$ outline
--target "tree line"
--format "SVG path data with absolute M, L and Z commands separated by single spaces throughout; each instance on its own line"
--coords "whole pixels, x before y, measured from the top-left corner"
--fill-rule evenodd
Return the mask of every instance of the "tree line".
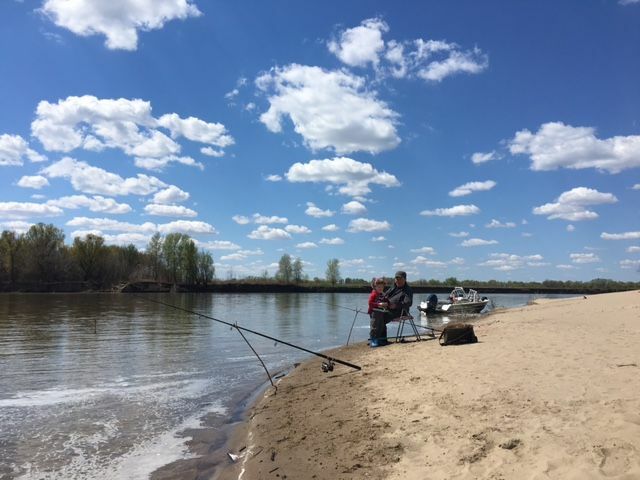
M 215 273 L 214 261 L 210 254 L 199 249 L 188 235 L 177 233 L 168 234 L 164 237 L 157 233 L 153 235 L 145 251 L 140 251 L 133 244 L 125 246 L 106 245 L 104 238 L 90 233 L 84 237 L 76 237 L 71 245 L 65 245 L 63 231 L 51 224 L 39 223 L 30 227 L 24 234 L 6 230 L 0 234 L 0 281 L 11 286 L 23 283 L 85 282 L 93 287 L 106 288 L 132 280 L 151 280 L 190 284 L 207 284 L 213 280 Z
M 284 283 L 293 283 L 298 284 L 309 281 L 308 276 L 303 273 L 303 261 L 298 256 L 294 261 L 289 254 L 283 254 L 278 263 L 278 269 L 274 276 L 274 280 Z M 328 261 L 325 273 L 325 281 L 331 285 L 335 285 L 341 282 L 339 260 L 334 258 Z M 268 273 L 264 272 L 263 279 L 268 279 Z M 321 281 L 315 277 L 314 281 Z
M 58 282 L 84 282 L 92 287 L 106 289 L 125 282 L 146 280 L 193 285 L 207 285 L 215 279 L 215 265 L 211 255 L 197 247 L 194 241 L 186 234 L 172 233 L 165 236 L 155 233 L 143 252 L 132 244 L 126 246 L 106 245 L 104 238 L 98 235 L 89 234 L 84 237 L 76 237 L 71 245 L 65 245 L 63 231 L 51 224 L 38 223 L 22 234 L 6 230 L 0 234 L 0 284 L 10 286 Z M 479 289 L 500 288 L 518 290 L 533 290 L 612 291 L 640 289 L 640 282 L 622 282 L 608 279 L 598 278 L 587 282 L 548 280 L 536 282 L 460 279 L 450 277 L 443 280 L 433 279 L 412 279 L 409 284 L 427 287 L 451 287 L 460 286 Z M 229 276 L 228 280 L 243 283 L 304 284 L 341 285 L 359 287 L 369 285 L 370 279 L 341 277 L 339 260 L 334 258 L 327 262 L 324 278 L 310 278 L 304 272 L 304 263 L 301 258 L 283 254 L 278 263 L 278 269 L 272 278 L 266 269 L 260 277 L 249 277 L 239 280 Z

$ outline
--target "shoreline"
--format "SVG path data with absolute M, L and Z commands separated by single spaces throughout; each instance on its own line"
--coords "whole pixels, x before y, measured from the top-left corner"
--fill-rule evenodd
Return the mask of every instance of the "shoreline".
M 139 281 L 124 284 L 101 287 L 82 281 L 69 282 L 33 283 L 24 282 L 12 285 L 0 284 L 0 294 L 107 294 L 134 293 L 138 294 L 149 293 L 184 293 L 188 294 L 205 293 L 364 293 L 369 294 L 372 287 L 367 283 L 330 285 L 314 284 L 230 282 L 221 281 L 203 285 L 170 284 L 165 282 Z M 624 290 L 583 285 L 582 288 L 576 287 L 571 288 L 536 286 L 523 287 L 487 286 L 464 283 L 465 289 L 472 288 L 484 294 L 512 294 L 545 295 L 555 294 L 564 295 L 591 295 L 631 290 Z M 449 294 L 455 286 L 416 284 L 410 284 L 415 294 Z M 634 284 L 625 286 L 627 288 L 638 288 Z
M 479 344 L 441 347 L 435 342 L 408 343 L 373 349 L 363 343 L 332 350 L 335 356 L 362 365 L 360 373 L 341 366 L 326 374 L 320 371 L 321 359 L 310 359 L 280 380 L 277 396 L 265 391 L 250 408 L 245 421 L 235 428 L 227 448 L 241 457 L 213 477 L 217 480 L 262 478 L 371 479 L 421 479 L 428 473 L 431 479 L 512 478 L 558 479 L 571 478 L 640 478 L 640 400 L 636 397 L 640 387 L 640 291 L 553 300 L 536 300 L 533 305 L 498 311 L 473 323 Z

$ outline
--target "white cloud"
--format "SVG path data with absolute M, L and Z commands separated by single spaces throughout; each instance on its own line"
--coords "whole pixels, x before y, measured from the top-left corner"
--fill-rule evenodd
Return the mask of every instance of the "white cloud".
M 288 116 L 293 124 L 295 131 L 302 136 L 307 147 L 313 150 L 331 148 L 340 154 L 361 151 L 376 153 L 395 148 L 400 142 L 395 126 L 398 114 L 376 97 L 376 92 L 366 90 L 365 79 L 351 74 L 345 71 L 327 71 L 317 67 L 292 64 L 282 68 L 277 67 L 257 78 L 256 85 L 269 96 L 270 108 L 260 116 L 260 120 L 271 132 L 278 133 L 282 131 L 283 117 Z
M 234 253 L 232 254 L 224 255 L 220 257 L 221 262 L 222 261 L 240 261 L 244 260 L 248 257 L 244 255 L 239 253 Z
M 330 239 L 324 238 L 322 238 L 319 243 L 321 244 L 330 245 L 341 245 L 345 243 L 343 239 L 338 237 L 335 237 Z
M 278 228 L 272 228 L 265 225 L 260 225 L 257 229 L 251 232 L 248 236 L 248 238 L 259 240 L 279 240 L 290 239 L 291 235 L 286 231 L 282 229 Z
M 636 260 L 626 259 L 619 262 L 620 268 L 625 269 L 639 269 L 640 267 L 640 260 Z
M 453 265 L 462 265 L 466 262 L 465 261 L 463 258 L 459 257 L 453 257 L 455 258 L 451 259 L 449 263 Z
M 37 106 L 35 119 L 31 125 L 32 133 L 48 151 L 67 152 L 78 148 L 93 151 L 101 151 L 107 148 L 120 149 L 126 154 L 136 158 L 136 164 L 143 168 L 160 169 L 172 162 L 201 167 L 199 163 L 189 157 L 179 157 L 181 146 L 175 140 L 180 137 L 221 148 L 233 144 L 233 139 L 227 133 L 223 125 L 216 123 L 209 123 L 193 117 L 183 119 L 174 113 L 164 115 L 157 119 L 153 117 L 151 103 L 140 99 L 99 99 L 93 96 L 86 95 L 81 97 L 71 96 L 54 103 L 42 100 Z M 169 130 L 171 138 L 158 129 L 161 127 Z
M 419 255 L 411 261 L 412 264 L 425 266 L 433 268 L 447 268 L 447 263 L 440 261 L 436 261 L 423 256 Z
M 495 240 L 488 240 L 477 238 L 472 238 L 470 239 L 464 240 L 460 245 L 463 247 L 470 247 L 481 246 L 497 244 L 498 242 Z
M 340 267 L 350 268 L 357 267 L 361 267 L 366 265 L 367 264 L 365 260 L 360 258 L 355 258 L 357 259 L 344 259 L 340 260 Z
M 75 217 L 66 223 L 67 226 L 104 231 L 110 231 L 126 233 L 138 233 L 151 235 L 157 231 L 163 234 L 174 233 L 197 234 L 212 234 L 217 233 L 214 227 L 207 223 L 199 221 L 190 221 L 180 220 L 163 224 L 155 224 L 151 222 L 146 222 L 142 224 L 134 224 L 127 222 L 123 222 L 107 218 L 99 218 Z
M 201 153 L 207 156 L 218 158 L 223 157 L 225 153 L 224 152 L 223 150 L 218 150 L 208 146 L 206 147 L 202 147 L 200 150 Z
M 495 150 L 490 152 L 485 153 L 479 152 L 472 154 L 471 159 L 473 164 L 479 164 L 494 160 L 499 159 L 499 156 Z
M 449 236 L 456 238 L 463 238 L 469 236 L 469 232 L 463 231 L 459 232 L 455 232 L 449 233 Z
M 21 136 L 17 135 L 2 134 L 0 137 L 0 166 L 16 166 L 23 165 L 23 161 L 26 156 L 31 162 L 38 162 L 45 161 L 46 157 L 29 148 L 28 143 Z
M 75 217 L 66 223 L 67 226 L 93 230 L 98 231 L 116 231 L 130 233 L 145 233 L 152 234 L 157 231 L 157 225 L 150 222 L 146 222 L 142 224 L 134 224 L 127 222 L 123 222 L 107 218 Z
M 220 148 L 224 148 L 234 144 L 234 139 L 228 133 L 225 126 L 220 123 L 212 123 L 204 121 L 195 117 L 181 118 L 175 113 L 169 113 L 161 116 L 157 121 L 158 125 L 168 129 L 173 139 L 183 137 L 189 140 L 214 146 Z
M 478 47 L 464 52 L 457 44 L 441 40 L 429 40 L 419 39 L 403 42 L 391 39 L 386 44 L 382 37 L 389 31 L 388 25 L 380 18 L 371 18 L 363 21 L 359 26 L 343 30 L 336 39 L 328 42 L 328 48 L 344 63 L 352 67 L 364 67 L 371 64 L 378 75 L 382 76 L 388 73 L 396 78 L 421 78 L 427 81 L 438 82 L 449 76 L 460 73 L 478 74 L 488 67 L 488 57 Z
M 80 36 L 104 35 L 106 37 L 105 46 L 110 49 L 136 50 L 138 41 L 138 31 L 148 31 L 162 28 L 166 22 L 176 19 L 184 20 L 189 17 L 196 17 L 202 15 L 196 5 L 189 0 L 112 0 L 108 2 L 87 0 L 45 0 L 41 10 L 48 18 L 58 26 L 66 29 Z
M 640 190 L 640 183 L 636 184 L 631 188 L 634 190 Z
M 357 215 L 361 215 L 367 212 L 367 208 L 363 204 L 357 201 L 353 200 L 343 205 L 341 210 L 343 214 Z
M 308 163 L 294 163 L 285 175 L 289 182 L 307 182 L 320 183 L 325 182 L 340 186 L 339 193 L 352 196 L 365 195 L 371 192 L 369 185 L 374 184 L 390 187 L 396 187 L 401 184 L 394 175 L 377 171 L 371 164 L 359 162 L 345 157 L 337 157 L 332 159 L 312 160 Z
M 337 231 L 340 229 L 337 225 L 333 224 L 329 224 L 327 225 L 326 225 L 321 228 L 323 231 L 332 232 Z
M 571 253 L 570 256 L 572 262 L 577 264 L 596 263 L 601 262 L 600 258 L 594 253 Z
M 387 221 L 380 221 L 363 218 L 358 218 L 350 221 L 347 231 L 352 233 L 365 232 L 389 231 L 392 225 Z
M 317 244 L 316 244 L 313 242 L 304 242 L 296 245 L 296 248 L 302 249 L 306 249 L 317 248 Z
M 618 201 L 614 195 L 609 193 L 603 193 L 596 190 L 583 187 L 578 187 L 563 193 L 556 199 L 555 203 L 548 203 L 533 209 L 533 213 L 537 215 L 547 215 L 547 219 L 561 219 L 571 221 L 577 221 L 590 220 L 598 218 L 598 214 L 585 208 L 590 205 L 607 204 L 614 203 Z
M 410 60 L 405 55 L 405 45 L 402 43 L 391 39 L 387 44 L 387 48 L 383 58 L 388 61 L 390 65 L 388 68 L 391 75 L 395 78 L 403 78 L 409 75 Z
M 377 237 L 372 237 L 371 241 L 374 242 L 381 242 L 386 241 L 386 237 L 382 236 L 375 236 Z
M 156 204 L 149 204 L 144 207 L 145 212 L 150 215 L 160 216 L 177 217 L 197 217 L 197 212 L 193 210 L 183 206 L 174 205 Z
M 618 4 L 619 3 L 621 5 L 630 5 L 640 3 L 640 0 L 619 0 Z
M 294 225 L 288 225 L 285 227 L 285 231 L 292 234 L 307 234 L 311 233 L 311 231 L 308 227 L 304 226 Z
M 542 255 L 537 254 L 525 256 L 521 256 L 513 254 L 500 253 L 489 254 L 489 260 L 478 264 L 479 266 L 491 268 L 498 271 L 510 271 L 523 268 L 526 266 L 531 267 L 540 267 L 548 264 L 542 262 L 543 258 Z
M 205 242 L 194 240 L 194 241 L 199 248 L 210 250 L 238 250 L 242 247 L 232 242 L 228 241 L 209 241 Z
M 448 217 L 463 216 L 475 214 L 479 214 L 480 210 L 477 206 L 473 205 L 459 205 L 449 208 L 439 208 L 435 210 L 425 210 L 419 213 L 420 215 L 427 216 L 441 216 Z
M 413 253 L 419 253 L 424 254 L 435 255 L 436 253 L 434 248 L 425 246 L 426 247 L 422 247 L 409 250 Z
M 228 100 L 232 100 L 239 95 L 240 91 L 238 88 L 234 88 L 234 89 L 228 92 L 224 95 L 224 98 Z
M 72 195 L 50 200 L 46 202 L 47 204 L 65 209 L 73 209 L 86 208 L 93 212 L 97 212 L 113 214 L 125 214 L 131 212 L 132 210 L 131 206 L 125 203 L 119 203 L 114 200 L 115 199 L 98 196 L 88 197 L 84 195 Z
M 248 217 L 240 215 L 234 215 L 232 218 L 232 220 L 236 223 L 240 225 L 244 225 L 249 224 L 251 220 Z
M 614 234 L 603 232 L 600 237 L 605 240 L 635 240 L 640 239 L 640 231 L 629 231 L 631 232 L 618 233 Z
M 629 253 L 640 253 L 640 246 L 629 246 L 626 251 Z
M 280 175 L 274 174 L 270 174 L 264 179 L 271 182 L 278 182 L 282 180 L 283 179 Z
M 486 224 L 485 225 L 486 228 L 515 228 L 516 226 L 515 222 L 510 222 L 502 223 L 496 219 L 492 219 L 490 223 Z
M 456 197 L 465 196 L 470 194 L 476 191 L 486 191 L 490 190 L 496 186 L 496 182 L 491 180 L 481 182 L 470 182 L 460 186 L 449 192 L 449 196 Z
M 427 81 L 440 82 L 446 77 L 460 73 L 477 74 L 485 70 L 488 66 L 488 57 L 477 47 L 472 50 L 467 51 L 453 50 L 449 51 L 445 59 L 431 62 L 417 71 L 417 76 Z
M 307 209 L 305 210 L 305 214 L 317 218 L 322 218 L 334 216 L 335 212 L 328 209 L 327 210 L 323 210 L 318 207 L 312 202 L 307 202 Z
M 153 197 L 153 203 L 158 204 L 172 204 L 182 202 L 187 200 L 191 195 L 187 192 L 182 190 L 175 185 L 171 185 L 165 189 L 157 192 Z
M 151 238 L 151 235 L 138 233 L 130 233 L 106 234 L 99 230 L 79 230 L 71 233 L 70 238 L 74 238 L 78 237 L 83 238 L 89 234 L 101 236 L 107 245 L 119 245 L 123 246 L 132 244 L 141 249 L 144 249 L 148 244 Z
M 338 39 L 333 40 L 328 43 L 329 51 L 336 55 L 343 63 L 353 67 L 363 67 L 370 63 L 376 67 L 379 61 L 379 56 L 384 49 L 385 45 L 381 35 L 388 31 L 390 27 L 381 19 L 377 18 L 373 18 L 362 21 L 359 26 L 345 30 L 340 34 Z
M 7 230 L 12 231 L 18 234 L 26 233 L 33 224 L 34 223 L 18 220 L 13 220 L 15 221 L 0 222 L 0 230 Z
M 255 250 L 240 250 L 232 254 L 221 256 L 220 259 L 222 261 L 240 261 L 245 260 L 251 256 L 262 255 L 265 253 L 260 249 Z
M 25 188 L 41 189 L 42 188 L 49 185 L 47 178 L 39 175 L 34 176 L 25 176 L 21 177 L 17 184 L 19 186 Z
M 564 270 L 572 270 L 578 268 L 573 265 L 565 264 L 560 264 L 556 265 L 556 268 Z
M 570 232 L 576 231 L 575 230 L 575 226 L 571 224 L 568 224 L 566 228 L 567 231 Z
M 196 161 L 191 157 L 183 156 L 170 155 L 158 158 L 145 158 L 137 157 L 134 159 L 134 163 L 137 167 L 154 171 L 162 171 L 171 163 L 177 163 L 189 166 L 193 166 L 198 168 L 203 171 L 205 166 L 201 163 Z
M 253 218 L 254 223 L 262 225 L 274 224 L 275 223 L 283 224 L 288 223 L 288 219 L 286 217 L 270 216 L 265 216 L 258 213 L 254 213 L 252 218 Z
M 17 202 L 12 201 L 8 202 L 0 202 L 0 218 L 17 219 L 33 217 L 44 217 L 57 216 L 63 214 L 63 210 L 61 208 L 54 206 L 40 203 L 24 202 Z
M 157 224 L 157 230 L 163 234 L 174 233 L 197 234 L 214 234 L 218 233 L 215 228 L 206 222 L 187 220 L 179 220 L 163 224 Z
M 140 174 L 135 177 L 124 178 L 116 174 L 107 171 L 98 167 L 94 167 L 84 162 L 73 159 L 68 156 L 50 165 L 39 172 L 50 178 L 64 178 L 69 179 L 74 189 L 83 193 L 102 194 L 111 196 L 128 195 L 148 195 L 155 192 L 161 188 L 168 186 L 156 177 Z
M 640 166 L 640 136 L 617 136 L 599 140 L 595 135 L 595 129 L 591 127 L 575 127 L 559 122 L 551 122 L 541 125 L 537 133 L 532 133 L 528 130 L 522 130 L 516 133 L 509 145 L 510 153 L 515 154 L 523 154 L 531 156 L 531 170 L 554 170 L 560 168 L 579 169 L 594 168 L 612 173 L 618 173 L 623 170 Z
M 37 106 L 36 117 L 31 126 L 33 135 L 40 140 L 46 150 L 52 151 L 67 152 L 77 148 L 82 148 L 93 151 L 100 151 L 106 148 L 118 148 L 130 155 L 144 157 L 160 157 L 178 153 L 181 147 L 159 131 L 151 129 L 157 123 L 152 115 L 150 102 L 137 99 L 99 99 L 93 96 L 86 95 L 81 97 L 71 96 L 54 103 L 42 100 Z

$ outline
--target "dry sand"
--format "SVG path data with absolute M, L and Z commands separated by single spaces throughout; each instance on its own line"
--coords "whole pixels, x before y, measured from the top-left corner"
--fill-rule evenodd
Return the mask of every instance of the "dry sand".
M 338 365 L 332 373 L 321 373 L 321 359 L 308 361 L 280 382 L 276 395 L 270 389 L 253 408 L 244 430 L 237 431 L 231 448 L 242 457 L 218 477 L 222 479 L 469 479 L 640 479 L 640 292 L 636 291 L 551 301 L 539 301 L 534 305 L 493 314 L 475 324 L 479 344 L 441 347 L 434 341 L 400 344 L 372 349 L 360 344 L 334 352 L 335 356 L 362 365 L 359 372 Z

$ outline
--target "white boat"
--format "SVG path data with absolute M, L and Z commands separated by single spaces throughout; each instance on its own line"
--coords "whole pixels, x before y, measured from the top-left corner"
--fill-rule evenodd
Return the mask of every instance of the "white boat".
M 467 292 L 461 287 L 455 287 L 449 296 L 449 302 L 439 302 L 436 295 L 430 295 L 427 301 L 422 301 L 418 307 L 418 310 L 425 315 L 444 315 L 469 314 L 480 313 L 490 301 L 487 297 L 480 297 L 477 291 L 471 289 Z

